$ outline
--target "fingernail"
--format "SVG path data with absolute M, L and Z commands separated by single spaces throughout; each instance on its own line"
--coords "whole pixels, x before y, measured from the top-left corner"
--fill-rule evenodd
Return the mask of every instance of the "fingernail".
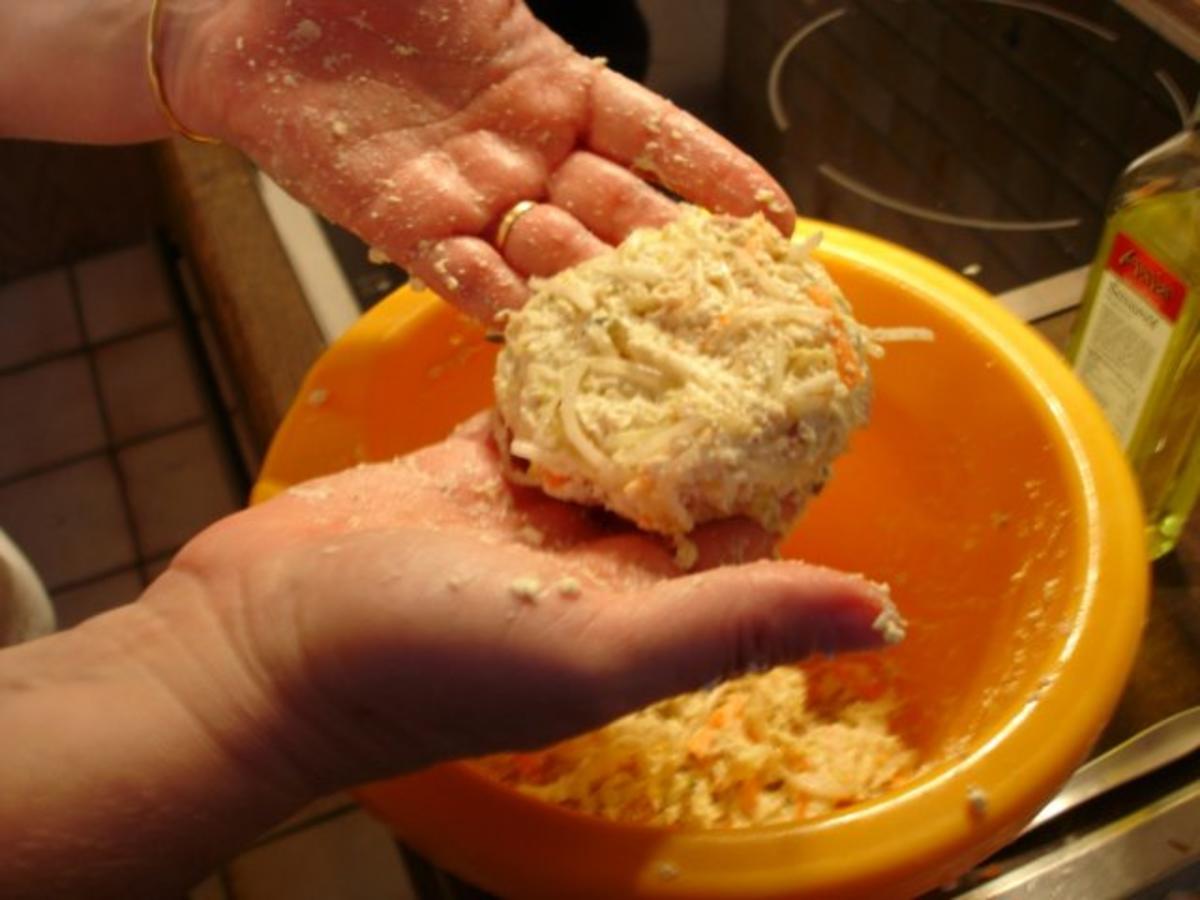
M 817 651 L 826 653 L 853 650 L 865 650 L 894 645 L 905 639 L 907 623 L 892 600 L 888 586 L 863 579 L 872 589 L 869 596 L 857 595 L 851 603 L 844 600 L 839 606 L 824 613 L 825 635 L 818 634 Z

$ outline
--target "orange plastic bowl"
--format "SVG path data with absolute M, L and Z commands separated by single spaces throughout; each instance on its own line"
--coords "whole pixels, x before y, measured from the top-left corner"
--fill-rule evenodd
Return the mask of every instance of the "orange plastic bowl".
M 876 412 L 784 548 L 784 553 L 887 580 L 910 625 L 907 641 L 885 653 L 895 665 L 903 707 L 895 725 L 924 755 L 928 768 L 892 794 L 811 823 L 740 830 L 674 830 L 612 824 L 541 804 L 491 781 L 463 763 L 362 787 L 358 797 L 411 846 L 465 879 L 506 897 L 677 897 L 736 898 L 911 895 L 947 882 L 1011 839 L 1084 757 L 1117 701 L 1138 644 L 1149 582 L 1138 499 L 1122 455 L 1097 407 L 1050 347 L 979 289 L 923 257 L 857 233 L 823 224 L 822 257 L 864 321 L 876 325 L 923 325 L 936 332 L 935 344 L 894 346 L 876 368 Z M 255 496 L 260 501 L 296 482 L 366 460 L 389 459 L 444 436 L 460 420 L 490 403 L 493 349 L 479 329 L 430 294 L 403 290 L 371 311 L 317 363 L 270 450 Z

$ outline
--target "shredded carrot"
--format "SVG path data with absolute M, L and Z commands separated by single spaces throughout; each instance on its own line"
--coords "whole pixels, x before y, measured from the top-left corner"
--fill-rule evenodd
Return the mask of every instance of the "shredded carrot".
M 761 781 L 757 775 L 751 775 L 739 784 L 736 801 L 739 808 L 745 815 L 752 816 L 756 809 L 759 795 L 762 788 Z
M 705 726 L 693 734 L 688 740 L 686 745 L 689 754 L 699 759 L 706 757 L 711 751 L 713 742 L 715 738 L 715 730 Z
M 808 290 L 808 294 L 815 303 L 833 313 L 832 330 L 832 342 L 840 378 L 847 388 L 853 388 L 862 382 L 865 377 L 860 366 L 857 356 L 849 339 L 844 319 L 832 295 L 821 284 L 812 284 Z
M 818 305 L 833 312 L 837 312 L 837 306 L 832 296 L 824 286 L 818 283 L 814 283 L 808 287 L 808 293 L 811 299 Z
M 808 759 L 804 754 L 793 751 L 789 748 L 784 751 L 784 759 L 788 767 L 796 772 L 804 772 L 810 770 L 810 765 Z
M 797 821 L 805 821 L 808 817 L 809 798 L 804 792 L 796 791 L 794 798 L 795 817 Z
M 743 695 L 735 694 L 711 712 L 704 725 L 688 739 L 687 748 L 690 754 L 701 759 L 710 754 L 713 742 L 720 730 L 733 722 L 740 722 L 744 710 L 746 699 Z
M 645 474 L 640 474 L 635 477 L 626 483 L 623 491 L 631 496 L 642 495 L 648 492 L 652 486 L 650 480 Z
M 740 719 L 744 711 L 746 699 L 743 695 L 734 694 L 720 707 L 715 711 L 710 719 L 710 723 L 720 727 L 724 725 L 728 720 L 736 720 Z
M 531 753 L 515 753 L 510 757 L 513 772 L 517 778 L 535 783 L 542 778 L 548 766 L 550 759 L 549 754 L 542 752 L 533 752 Z
M 548 486 L 555 487 L 561 486 L 570 480 L 568 476 L 547 470 L 540 473 L 543 480 Z
M 633 823 L 648 823 L 653 817 L 655 812 L 654 805 L 648 796 L 642 795 L 632 799 L 620 808 L 617 816 L 618 820 Z

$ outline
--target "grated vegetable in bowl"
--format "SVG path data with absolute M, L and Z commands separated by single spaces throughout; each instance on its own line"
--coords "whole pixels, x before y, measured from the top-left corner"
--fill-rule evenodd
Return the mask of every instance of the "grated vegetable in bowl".
M 917 754 L 888 728 L 892 702 L 871 690 L 832 706 L 826 702 L 811 702 L 805 672 L 789 665 L 735 679 L 719 687 L 666 700 L 618 720 L 601 729 L 537 753 L 496 755 L 479 763 L 489 773 L 526 794 L 547 802 L 619 822 L 672 826 L 735 827 L 803 821 L 880 795 L 914 772 Z

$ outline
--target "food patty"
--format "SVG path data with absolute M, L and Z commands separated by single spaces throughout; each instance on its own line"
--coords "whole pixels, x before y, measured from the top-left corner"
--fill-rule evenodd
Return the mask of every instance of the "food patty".
M 738 515 L 751 517 L 773 532 L 784 531 L 828 480 L 832 461 L 846 448 L 851 431 L 867 422 L 871 399 L 870 358 L 881 354 L 880 341 L 916 336 L 906 329 L 872 329 L 857 322 L 844 295 L 812 253 L 819 235 L 798 243 L 787 240 L 764 217 L 736 218 L 685 206 L 678 220 L 661 229 L 635 231 L 620 247 L 547 279 L 535 280 L 527 306 L 509 316 L 495 374 L 498 440 L 514 477 L 561 499 L 606 507 L 645 529 L 680 538 L 704 521 Z

